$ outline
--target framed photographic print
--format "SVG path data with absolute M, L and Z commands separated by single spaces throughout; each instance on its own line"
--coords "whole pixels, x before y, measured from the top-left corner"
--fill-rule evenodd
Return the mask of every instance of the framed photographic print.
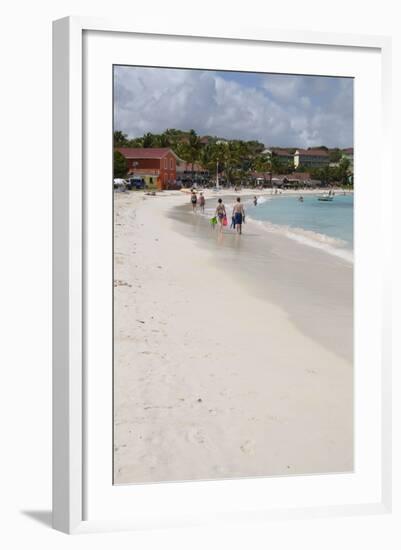
M 390 168 L 386 157 L 389 123 L 389 38 L 266 31 L 206 30 L 184 34 L 178 29 L 162 30 L 85 18 L 68 18 L 54 22 L 54 164 L 54 273 L 54 401 L 54 527 L 69 532 L 224 521 L 382 512 L 390 509 L 390 390 L 388 252 L 385 235 L 389 230 Z

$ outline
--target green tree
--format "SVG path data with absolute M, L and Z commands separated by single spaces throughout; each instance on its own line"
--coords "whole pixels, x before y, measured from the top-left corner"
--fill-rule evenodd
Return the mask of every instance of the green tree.
M 293 163 L 289 163 L 288 161 L 284 161 L 280 159 L 277 155 L 273 154 L 271 158 L 271 169 L 273 173 L 278 174 L 288 174 L 294 171 L 294 168 Z
M 216 153 L 216 149 L 214 144 L 209 144 L 202 147 L 200 153 L 199 158 L 201 165 L 208 170 L 211 175 L 216 171 L 216 164 L 217 158 Z
M 251 140 L 247 142 L 246 141 L 249 152 L 253 155 L 257 155 L 261 153 L 265 149 L 264 144 L 256 140 Z
M 184 141 L 180 140 L 175 148 L 176 154 L 181 158 L 191 164 L 192 176 L 192 180 L 194 177 L 194 164 L 200 160 L 200 156 L 202 147 L 199 137 L 196 133 L 192 128 L 188 134 L 188 138 Z
M 264 155 L 259 155 L 253 159 L 253 163 L 252 166 L 255 171 L 263 173 L 264 172 L 270 172 L 272 167 L 272 159 Z
M 171 146 L 171 142 L 169 134 L 166 133 L 168 132 L 164 132 L 157 137 L 158 146 L 161 147 L 169 147 Z
M 121 131 L 118 130 L 113 132 L 113 141 L 114 147 L 125 147 L 129 146 L 129 142 L 127 134 L 126 134 Z
M 349 182 L 350 177 L 351 173 L 350 168 L 350 162 L 347 158 L 343 158 L 340 163 L 339 167 L 338 168 L 338 181 L 343 185 L 347 185 Z
M 200 152 L 201 148 L 200 137 L 196 134 L 195 130 L 191 129 L 189 133 L 188 152 L 189 161 L 192 166 L 192 178 L 194 174 L 194 166 L 195 162 L 199 161 Z
M 127 172 L 127 162 L 125 157 L 118 151 L 114 151 L 113 162 L 113 170 L 114 178 L 123 178 L 126 176 Z
M 142 145 L 144 148 L 148 148 L 155 147 L 155 136 L 151 133 L 149 132 L 145 134 L 144 135 L 142 139 Z
M 339 162 L 341 160 L 342 154 L 341 150 L 337 148 L 330 150 L 329 153 L 330 162 L 335 163 Z
M 253 159 L 252 168 L 257 172 L 264 174 L 264 180 L 269 179 L 270 183 L 272 179 L 273 165 L 273 157 L 264 155 L 259 155 Z
M 127 145 L 128 147 L 137 148 L 142 148 L 143 146 L 143 138 L 135 138 L 129 140 Z

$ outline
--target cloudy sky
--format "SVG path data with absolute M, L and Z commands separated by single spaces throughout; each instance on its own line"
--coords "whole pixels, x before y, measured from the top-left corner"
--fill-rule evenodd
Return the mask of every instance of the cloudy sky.
M 282 75 L 195 70 L 148 68 L 119 66 L 114 68 L 114 129 L 123 131 L 131 137 L 138 137 L 147 132 L 160 133 L 168 128 L 187 130 L 193 128 L 199 134 L 247 140 L 256 139 L 267 145 L 308 147 L 322 145 L 345 148 L 353 146 L 353 80 L 346 78 Z

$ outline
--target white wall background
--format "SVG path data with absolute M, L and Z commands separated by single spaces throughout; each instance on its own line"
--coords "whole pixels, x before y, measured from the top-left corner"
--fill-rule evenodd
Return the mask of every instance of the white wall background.
M 7 549 L 33 547 L 44 549 L 95 546 L 99 550 L 115 545 L 144 549 L 285 548 L 330 549 L 359 547 L 392 549 L 400 547 L 400 531 L 394 517 L 369 517 L 270 523 L 266 526 L 177 530 L 68 537 L 49 529 L 51 500 L 51 320 L 50 315 L 51 227 L 51 20 L 69 15 L 115 16 L 149 21 L 156 16 L 168 26 L 169 20 L 182 21 L 182 31 L 190 29 L 191 21 L 207 26 L 209 21 L 259 27 L 392 35 L 394 42 L 394 160 L 399 149 L 400 96 L 401 39 L 397 0 L 386 0 L 370 5 L 363 1 L 337 0 L 327 3 L 317 0 L 270 2 L 251 0 L 234 4 L 232 0 L 188 2 L 154 0 L 146 3 L 129 0 L 38 0 L 34 2 L 16 0 L 2 4 L 1 11 L 0 49 L 1 63 L 0 103 L 1 153 L 1 216 L 2 257 L 1 268 L 1 361 L 0 410 L 1 426 L 0 544 Z M 394 362 L 395 412 L 400 415 L 397 394 L 400 390 L 398 369 L 400 354 L 397 346 Z M 395 493 L 395 510 L 400 521 L 400 489 Z M 396 249 L 399 244 L 400 224 L 395 217 Z M 399 440 L 395 446 L 395 460 L 401 463 Z M 400 305 L 400 292 L 395 288 L 395 306 Z M 400 194 L 395 187 L 394 204 L 399 205 Z M 400 488 L 400 475 L 395 471 L 395 486 Z M 398 261 L 394 278 L 400 279 Z M 399 324 L 400 316 L 396 311 L 394 319 Z

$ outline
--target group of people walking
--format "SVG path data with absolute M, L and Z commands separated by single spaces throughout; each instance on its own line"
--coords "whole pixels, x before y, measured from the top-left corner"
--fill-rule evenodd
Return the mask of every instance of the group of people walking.
M 242 234 L 242 225 L 245 221 L 245 210 L 241 202 L 241 198 L 237 197 L 236 201 L 233 207 L 231 219 L 231 224 L 230 228 L 236 230 L 238 234 Z M 219 225 L 219 231 L 223 232 L 223 227 L 228 225 L 226 208 L 223 202 L 222 198 L 218 198 L 215 215 L 210 219 L 213 229 L 215 225 Z M 193 212 L 196 212 L 198 205 L 201 212 L 204 213 L 205 203 L 205 197 L 201 191 L 198 198 L 194 189 L 191 194 L 191 201 Z M 255 196 L 254 200 L 254 204 L 257 205 L 257 200 Z
M 199 200 L 194 189 L 191 193 L 191 202 L 193 211 L 195 212 L 197 208 L 198 204 L 199 204 L 200 211 L 203 213 L 204 211 L 205 202 L 205 198 L 202 192 L 200 192 L 199 196 Z
M 237 231 L 237 233 L 242 234 L 242 225 L 245 221 L 245 211 L 241 201 L 240 197 L 237 197 L 236 202 L 233 207 L 231 221 L 232 219 L 230 228 L 231 228 Z M 223 226 L 228 224 L 227 219 L 227 215 L 225 207 L 221 198 L 219 198 L 215 213 L 219 226 L 220 231 L 223 231 Z

